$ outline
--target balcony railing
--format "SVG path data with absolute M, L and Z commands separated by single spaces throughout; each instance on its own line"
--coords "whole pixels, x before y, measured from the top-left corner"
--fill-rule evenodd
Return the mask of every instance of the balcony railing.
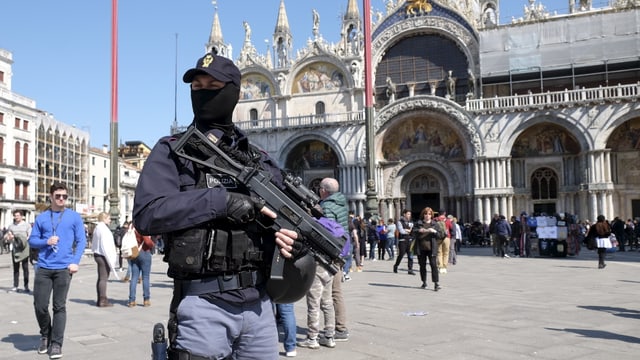
M 586 88 L 553 92 L 537 93 L 480 99 L 469 99 L 464 106 L 467 111 L 475 113 L 515 111 L 527 111 L 533 108 L 539 109 L 578 106 L 582 104 L 616 102 L 632 100 L 636 101 L 640 96 L 640 83 L 593 88 Z M 328 125 L 364 123 L 364 110 L 344 113 L 294 116 L 281 118 L 242 121 L 236 121 L 237 126 L 246 131 L 255 131 L 269 129 L 292 128 L 307 128 Z
M 466 103 L 466 110 L 472 112 L 495 112 L 506 111 L 527 110 L 531 108 L 536 108 L 574 106 L 582 104 L 593 103 L 618 102 L 624 100 L 637 100 L 640 94 L 640 82 L 635 84 L 619 85 L 606 87 L 590 88 L 585 88 L 573 90 L 566 90 L 557 92 L 535 93 L 502 97 L 468 100 Z
M 247 131 L 278 128 L 299 128 L 320 127 L 329 124 L 333 125 L 343 123 L 358 123 L 364 121 L 364 111 L 356 111 L 358 112 L 353 112 L 330 114 L 306 115 L 281 118 L 241 121 L 236 121 L 235 124 L 243 130 Z

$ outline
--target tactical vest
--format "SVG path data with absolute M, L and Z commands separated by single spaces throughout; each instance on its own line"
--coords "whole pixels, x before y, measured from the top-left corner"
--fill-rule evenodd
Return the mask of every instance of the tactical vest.
M 268 253 L 261 250 L 261 230 L 255 222 L 238 227 L 225 219 L 218 219 L 196 227 L 172 232 L 166 235 L 167 243 L 164 259 L 169 265 L 168 275 L 173 278 L 187 280 L 195 279 L 253 270 L 262 269 L 269 263 L 263 256 Z M 227 192 L 249 193 L 245 185 L 225 174 L 218 174 L 200 164 L 194 164 L 193 170 L 187 168 L 176 158 L 181 181 L 180 185 L 181 189 L 185 189 L 184 178 L 196 179 L 195 189 L 225 187 Z M 198 153 L 194 144 L 186 143 L 194 157 L 207 155 Z

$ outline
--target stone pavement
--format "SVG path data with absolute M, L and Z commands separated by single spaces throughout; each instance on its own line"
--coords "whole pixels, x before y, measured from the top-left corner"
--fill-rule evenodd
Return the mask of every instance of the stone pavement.
M 405 259 L 398 274 L 392 273 L 392 261 L 366 261 L 364 272 L 351 274 L 352 280 L 344 284 L 351 337 L 348 342 L 341 342 L 333 349 L 322 347 L 318 350 L 298 349 L 299 359 L 449 359 L 638 359 L 640 355 L 640 252 L 609 254 L 607 269 L 598 270 L 596 253 L 585 250 L 576 258 L 520 258 L 502 259 L 492 256 L 490 248 L 463 248 L 455 265 L 441 279 L 442 291 L 421 290 L 419 277 L 407 275 Z M 64 359 L 149 359 L 152 328 L 156 322 L 166 323 L 172 283 L 165 275 L 166 266 L 157 254 L 153 259 L 151 283 L 151 307 L 126 308 L 128 284 L 111 280 L 108 288 L 109 296 L 116 305 L 111 308 L 96 308 L 95 303 L 96 268 L 91 256 L 83 259 L 79 273 L 74 275 L 68 299 L 68 320 L 63 349 Z M 35 353 L 39 337 L 30 294 L 6 292 L 13 284 L 9 255 L 0 255 L 0 359 L 48 359 Z M 305 301 L 295 304 L 299 339 L 304 339 L 306 326 Z M 143 295 L 138 285 L 138 303 Z

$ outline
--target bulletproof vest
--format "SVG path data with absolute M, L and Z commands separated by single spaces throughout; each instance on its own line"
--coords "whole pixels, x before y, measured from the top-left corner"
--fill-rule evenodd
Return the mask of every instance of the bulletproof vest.
M 264 268 L 267 261 L 262 257 L 266 252 L 262 252 L 260 230 L 255 222 L 238 227 L 225 219 L 219 219 L 196 227 L 170 233 L 167 237 L 167 247 L 164 258 L 169 264 L 168 276 L 180 279 L 194 279 L 215 276 L 225 273 L 235 273 L 241 271 Z M 195 188 L 200 189 L 204 188 L 225 187 L 227 192 L 249 193 L 245 185 L 229 175 L 216 173 L 202 165 L 193 163 L 194 169 L 189 169 L 179 166 L 180 175 L 187 174 L 196 180 Z M 185 150 L 189 150 L 194 157 L 206 159 L 209 154 L 199 154 L 195 144 L 187 143 Z M 233 144 L 233 138 L 228 141 Z

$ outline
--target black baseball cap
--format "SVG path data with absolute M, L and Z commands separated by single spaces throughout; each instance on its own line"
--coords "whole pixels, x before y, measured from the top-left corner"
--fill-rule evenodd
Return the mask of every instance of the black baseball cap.
M 183 76 L 183 81 L 186 83 L 191 83 L 194 77 L 199 73 L 206 73 L 218 80 L 226 83 L 230 82 L 239 87 L 240 87 L 240 82 L 241 76 L 240 71 L 236 65 L 229 59 L 212 53 L 207 53 L 197 61 L 196 67 L 187 70 Z

